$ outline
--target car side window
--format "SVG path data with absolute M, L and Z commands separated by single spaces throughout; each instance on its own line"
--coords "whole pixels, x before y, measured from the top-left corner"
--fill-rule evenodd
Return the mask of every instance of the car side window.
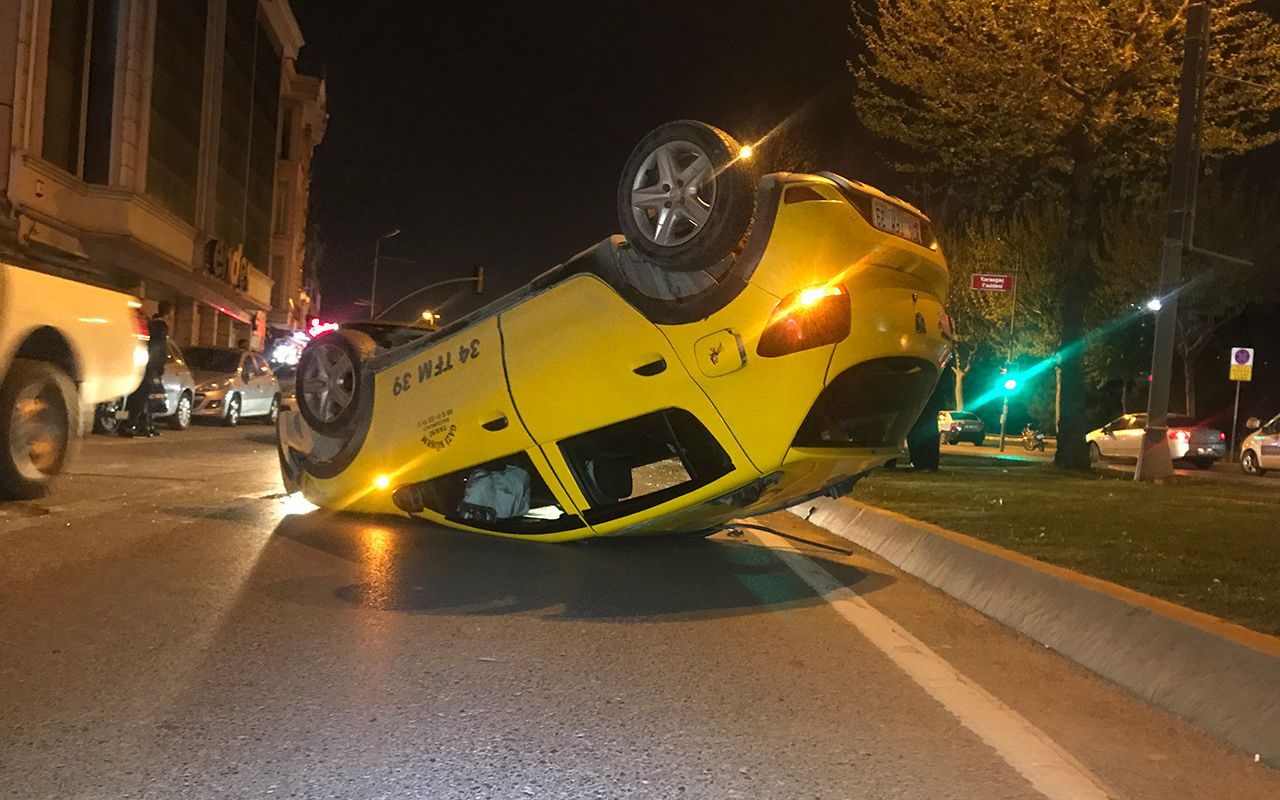
M 588 523 L 602 522 L 635 513 L 687 493 L 732 471 L 733 465 L 730 458 L 713 436 L 692 413 L 682 409 L 669 408 L 562 440 L 559 445 L 574 477 L 592 507 L 583 512 Z
M 1277 416 L 1269 421 L 1268 423 L 1261 428 L 1259 432 L 1265 435 L 1274 435 L 1278 432 L 1280 432 L 1280 416 Z
M 497 532 L 521 534 L 543 534 L 585 527 L 582 519 L 564 510 L 527 454 L 520 452 L 431 479 L 397 488 L 392 497 L 398 507 L 411 513 L 426 508 L 440 514 L 450 521 Z

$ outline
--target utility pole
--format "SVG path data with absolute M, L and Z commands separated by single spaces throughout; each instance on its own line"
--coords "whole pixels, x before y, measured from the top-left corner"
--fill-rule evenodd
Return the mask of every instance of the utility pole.
M 375 252 L 373 264 L 371 290 L 369 306 L 369 320 L 375 319 L 377 274 L 380 257 L 380 248 L 383 240 L 396 236 L 401 232 L 399 228 L 396 228 L 378 237 L 375 243 Z
M 1135 472 L 1135 481 L 1161 480 L 1174 473 L 1167 438 L 1167 421 L 1177 310 L 1177 290 L 1181 281 L 1182 260 L 1191 247 L 1194 228 L 1196 191 L 1200 159 L 1200 137 L 1207 70 L 1209 9 L 1203 1 L 1188 6 L 1174 156 L 1169 186 L 1158 293 L 1162 305 L 1156 314 L 1147 422 Z

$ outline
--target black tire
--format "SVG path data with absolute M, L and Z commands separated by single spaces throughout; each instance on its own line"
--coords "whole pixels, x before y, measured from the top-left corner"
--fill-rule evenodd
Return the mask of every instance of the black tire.
M 1241 469 L 1245 474 L 1255 476 L 1261 476 L 1265 474 L 1266 470 L 1259 466 L 1258 458 L 1255 452 L 1251 450 L 1246 450 L 1241 457 Z
M 192 416 L 192 395 L 186 391 L 180 394 L 173 414 L 168 419 L 168 424 L 171 429 L 179 431 L 184 430 L 190 427 Z
M 1207 470 L 1211 468 L 1214 462 L 1214 459 L 1200 458 L 1187 459 L 1196 469 L 1203 470 Z
M 376 345 L 371 337 L 359 331 L 341 329 L 323 335 L 312 341 L 301 354 L 296 375 L 295 403 L 300 414 L 312 429 L 326 435 L 341 436 L 353 422 L 364 386 L 363 362 L 374 352 Z
M 624 166 L 617 194 L 617 209 L 621 228 L 631 247 L 660 268 L 675 271 L 696 271 L 708 268 L 739 249 L 748 232 L 755 209 L 755 175 L 748 162 L 739 159 L 740 144 L 722 130 L 698 121 L 683 120 L 665 124 L 646 135 L 631 153 Z M 671 156 L 666 161 L 676 172 L 665 180 L 657 163 L 660 153 Z M 710 169 L 696 169 L 700 154 L 710 162 Z M 645 194 L 643 207 L 637 205 L 639 192 L 648 187 L 653 190 Z M 662 232 L 658 223 L 664 219 L 676 219 Z M 705 215 L 700 225 L 693 219 L 696 215 Z
M 80 413 L 77 391 L 70 377 L 53 365 L 43 362 L 18 358 L 13 361 L 0 389 L 0 499 L 34 499 L 46 494 L 55 476 L 61 472 L 80 432 Z M 25 425 L 16 425 L 20 416 L 26 416 Z
M 271 426 L 275 426 L 278 420 L 281 401 L 281 396 L 277 394 L 273 398 L 272 403 L 268 412 L 263 418 L 263 422 Z
M 93 425 L 92 429 L 95 434 L 108 435 L 116 435 L 119 431 L 121 422 L 116 416 L 117 411 L 123 408 L 125 403 L 124 398 L 118 398 L 113 400 L 97 404 L 94 409 Z
M 234 427 L 238 425 L 241 417 L 241 400 L 239 394 L 233 394 L 228 398 L 226 408 L 221 421 L 224 426 L 229 427 Z
M 1089 460 L 1091 464 L 1097 464 L 1102 462 L 1104 458 L 1096 442 L 1089 442 Z

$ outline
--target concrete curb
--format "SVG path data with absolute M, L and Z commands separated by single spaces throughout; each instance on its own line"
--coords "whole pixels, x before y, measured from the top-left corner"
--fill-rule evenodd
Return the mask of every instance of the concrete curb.
M 1280 768 L 1280 640 L 1120 586 L 1056 567 L 952 531 L 849 500 L 821 498 L 790 509 L 795 514 L 878 555 L 905 572 L 923 580 L 999 622 L 1030 637 L 1151 702 L 1199 726 L 1249 754 L 1258 754 L 1271 766 Z

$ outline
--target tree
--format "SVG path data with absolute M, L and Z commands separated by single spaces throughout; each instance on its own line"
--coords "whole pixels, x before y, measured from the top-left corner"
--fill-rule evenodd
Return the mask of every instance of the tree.
M 1063 202 L 1066 221 L 1062 250 L 1066 267 L 1058 298 L 1062 379 L 1058 466 L 1087 468 L 1084 371 L 1079 352 L 1102 234 L 1099 205 L 1107 195 L 1135 196 L 1162 182 L 1173 137 L 1184 29 L 1183 0 L 1135 0 L 1107 3 L 1087 0 L 879 0 L 870 13 L 854 2 L 855 27 L 864 52 L 850 64 L 855 80 L 855 105 L 864 125 L 876 136 L 902 147 L 898 168 L 946 181 L 976 209 L 1006 210 L 1025 197 L 1049 197 Z M 1280 137 L 1280 23 L 1249 0 L 1216 0 L 1213 9 L 1209 70 L 1219 76 L 1207 94 L 1202 149 L 1210 157 L 1250 151 Z
M 1058 342 L 1056 296 L 1062 270 L 1059 248 L 1064 220 L 1060 209 L 1050 203 L 1029 204 L 1008 217 L 996 218 L 982 214 L 968 217 L 943 232 L 942 243 L 951 271 L 948 309 L 953 321 L 955 392 L 956 409 L 964 409 L 963 380 L 977 362 L 989 358 L 1003 362 L 1021 356 L 1049 357 L 1055 352 Z M 971 275 L 985 272 L 1012 274 L 1016 283 L 1016 310 L 1014 294 L 976 291 L 971 288 Z
M 1248 266 L 1193 253 L 1184 266 L 1184 285 L 1179 291 L 1174 345 L 1183 369 L 1185 414 L 1197 415 L 1197 361 L 1220 328 L 1240 316 L 1250 303 L 1275 299 L 1280 292 L 1273 278 L 1280 266 L 1280 195 L 1225 184 L 1221 179 L 1212 177 L 1202 182 L 1196 206 L 1195 244 L 1200 248 L 1251 262 Z M 1157 283 L 1159 247 L 1163 229 L 1156 204 L 1142 201 L 1118 215 L 1108 227 L 1106 254 L 1099 263 L 1099 305 L 1105 312 L 1121 313 L 1131 305 L 1144 305 Z

